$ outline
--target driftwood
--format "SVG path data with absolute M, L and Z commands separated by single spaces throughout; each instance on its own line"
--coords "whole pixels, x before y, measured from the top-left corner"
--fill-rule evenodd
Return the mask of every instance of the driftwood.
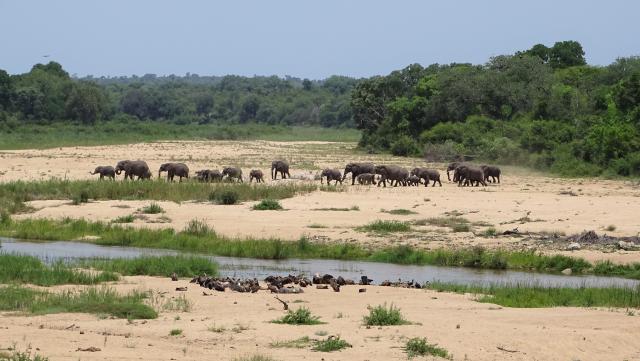
M 274 298 L 282 303 L 285 311 L 289 309 L 288 302 L 284 301 L 277 296 L 274 297 Z

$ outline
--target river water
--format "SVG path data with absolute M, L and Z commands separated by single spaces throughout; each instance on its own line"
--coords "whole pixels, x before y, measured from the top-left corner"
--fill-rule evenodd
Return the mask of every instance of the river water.
M 485 270 L 457 267 L 419 266 L 357 261 L 301 259 L 272 260 L 199 255 L 217 262 L 222 276 L 247 277 L 262 279 L 269 275 L 305 274 L 309 276 L 318 273 L 322 274 L 327 273 L 358 281 L 362 275 L 366 275 L 377 283 L 387 280 L 414 280 L 421 283 L 428 281 L 437 281 L 461 284 L 474 284 L 478 285 L 499 284 L 537 285 L 551 287 L 603 287 L 607 286 L 636 287 L 640 285 L 640 281 L 613 277 L 585 276 L 570 276 L 529 272 Z M 49 263 L 59 260 L 68 261 L 95 258 L 132 258 L 140 256 L 152 256 L 186 254 L 175 251 L 156 249 L 130 247 L 102 246 L 85 243 L 61 241 L 49 242 L 30 242 L 0 237 L 0 252 L 30 255 Z

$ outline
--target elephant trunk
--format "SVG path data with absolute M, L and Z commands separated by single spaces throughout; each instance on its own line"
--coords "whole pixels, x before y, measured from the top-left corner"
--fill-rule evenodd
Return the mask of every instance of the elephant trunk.
M 94 175 L 97 173 L 95 172 L 93 172 L 89 171 L 89 174 Z
M 121 170 L 120 169 L 116 169 L 115 173 L 118 175 L 122 174 L 121 173 Z
M 161 176 L 161 171 L 158 171 L 158 178 L 162 177 Z

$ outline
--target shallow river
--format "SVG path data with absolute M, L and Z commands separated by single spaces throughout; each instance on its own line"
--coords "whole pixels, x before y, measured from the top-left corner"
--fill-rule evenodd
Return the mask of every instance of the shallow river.
M 213 256 L 203 256 L 218 263 L 221 275 L 236 277 L 254 277 L 261 279 L 269 275 L 277 274 L 281 275 L 302 273 L 308 275 L 329 273 L 338 276 L 358 280 L 362 275 L 366 275 L 377 283 L 386 280 L 414 280 L 421 283 L 434 280 L 461 284 L 520 284 L 556 287 L 592 287 L 613 286 L 634 287 L 640 285 L 640 281 L 611 277 L 554 275 L 528 272 L 484 270 L 456 267 L 421 266 L 399 265 L 373 262 L 305 259 L 270 260 Z M 102 246 L 85 243 L 60 241 L 52 242 L 30 242 L 4 238 L 0 238 L 0 252 L 23 254 L 35 256 L 46 262 L 61 260 L 65 261 L 92 258 L 132 258 L 144 255 L 175 255 L 181 252 L 167 250 L 127 247 Z

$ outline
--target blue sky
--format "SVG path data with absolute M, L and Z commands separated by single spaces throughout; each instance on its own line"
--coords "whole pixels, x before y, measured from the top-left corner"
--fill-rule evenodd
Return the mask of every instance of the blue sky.
M 606 1 L 540 0 L 526 2 L 513 0 L 422 1 L 332 0 L 314 1 L 294 0 L 172 1 L 156 0 L 64 1 L 0 0 L 0 68 L 12 73 L 27 72 L 34 63 L 55 60 L 71 73 L 79 75 L 184 74 L 188 72 L 204 75 L 289 75 L 317 79 L 336 74 L 359 77 L 383 74 L 416 62 L 422 64 L 460 62 L 484 63 L 490 56 L 510 53 L 527 48 L 536 43 L 551 45 L 558 40 L 577 40 L 583 44 L 590 64 L 606 65 L 621 56 L 640 55 L 640 28 L 637 17 L 640 12 L 640 1 L 610 0 Z

